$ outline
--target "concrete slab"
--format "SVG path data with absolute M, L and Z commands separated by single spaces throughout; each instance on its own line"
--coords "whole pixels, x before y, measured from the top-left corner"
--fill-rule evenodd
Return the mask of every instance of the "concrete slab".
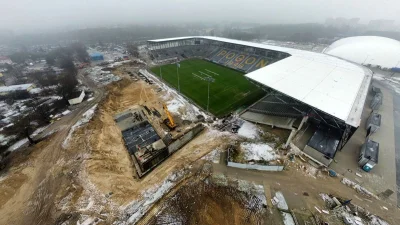
M 247 111 L 239 116 L 243 119 L 251 122 L 258 123 L 280 128 L 291 130 L 294 123 L 295 123 L 296 119 L 292 118 L 283 117 L 267 115 L 259 113 L 251 112 Z
M 382 115 L 382 120 L 381 129 L 371 136 L 371 139 L 380 143 L 380 149 L 379 162 L 370 173 L 365 172 L 361 170 L 357 163 L 361 146 L 364 142 L 366 137 L 365 123 L 371 112 L 372 111 L 369 106 L 372 96 L 369 96 L 365 105 L 362 116 L 362 120 L 359 128 L 342 150 L 337 153 L 335 158 L 336 162 L 331 164 L 330 168 L 352 180 L 357 182 L 368 189 L 378 194 L 387 190 L 388 189 L 396 191 L 396 176 L 395 153 L 394 117 L 393 116 L 393 97 L 392 92 L 379 82 L 374 81 L 373 84 L 381 89 L 384 95 L 383 104 L 377 112 Z M 397 204 L 397 197 L 395 193 L 386 200 L 395 205 Z M 355 172 L 360 173 L 362 177 L 357 176 Z

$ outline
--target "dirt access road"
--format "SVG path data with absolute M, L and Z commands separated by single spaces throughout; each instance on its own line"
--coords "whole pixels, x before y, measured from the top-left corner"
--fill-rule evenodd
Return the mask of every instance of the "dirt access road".
M 2 182 L 0 188 L 0 224 L 41 224 L 50 224 L 54 223 L 54 218 L 51 218 L 54 208 L 54 200 L 60 187 L 66 178 L 62 163 L 65 159 L 73 157 L 76 153 L 64 150 L 61 145 L 68 135 L 70 128 L 80 119 L 82 114 L 99 102 L 105 94 L 104 90 L 96 86 L 94 82 L 83 76 L 84 71 L 80 70 L 78 76 L 82 82 L 94 91 L 94 99 L 89 102 L 83 102 L 70 114 L 50 126 L 43 133 L 56 129 L 59 131 L 50 138 L 30 147 L 30 155 L 25 155 L 21 152 L 20 160 L 12 161 L 8 173 Z

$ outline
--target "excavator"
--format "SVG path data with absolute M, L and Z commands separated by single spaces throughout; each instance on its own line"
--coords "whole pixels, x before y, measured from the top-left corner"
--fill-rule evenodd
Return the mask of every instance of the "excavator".
M 163 108 L 167 117 L 164 121 L 164 122 L 166 125 L 170 130 L 174 130 L 177 126 L 174 121 L 166 105 L 165 104 L 164 102 L 163 104 Z

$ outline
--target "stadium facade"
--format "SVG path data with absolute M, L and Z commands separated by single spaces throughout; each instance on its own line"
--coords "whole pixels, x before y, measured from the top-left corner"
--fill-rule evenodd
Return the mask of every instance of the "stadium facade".
M 245 72 L 248 79 L 266 91 L 266 95 L 246 109 L 241 112 L 241 118 L 254 122 L 266 124 L 292 130 L 286 144 L 290 143 L 297 134 L 302 133 L 303 144 L 300 143 L 296 145 L 312 158 L 321 163 L 327 165 L 331 163 L 337 151 L 341 149 L 360 125 L 362 113 L 369 89 L 373 73 L 368 69 L 347 61 L 325 54 L 243 41 L 217 37 L 199 36 L 150 40 L 146 42 L 153 60 L 159 63 L 165 63 L 182 60 L 189 58 L 201 58 L 240 71 Z

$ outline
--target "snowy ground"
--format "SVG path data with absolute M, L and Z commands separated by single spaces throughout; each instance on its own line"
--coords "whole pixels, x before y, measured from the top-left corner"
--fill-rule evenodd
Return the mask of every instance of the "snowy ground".
M 2 135 L 4 134 L 0 134 L 0 146 L 4 146 L 6 145 L 11 141 L 15 139 L 15 135 L 7 136 Z
M 113 82 L 121 80 L 121 78 L 117 76 L 116 76 L 109 71 L 105 71 L 101 70 L 105 67 L 98 66 L 96 66 L 88 70 L 89 76 L 92 80 L 99 84 L 104 86 Z
M 376 72 L 373 76 L 373 79 L 385 82 L 386 83 L 392 87 L 394 91 L 400 94 L 400 77 L 390 77 L 390 76 L 377 73 Z
M 174 187 L 175 183 L 181 179 L 184 173 L 174 173 L 167 178 L 160 186 L 156 186 L 149 190 L 144 191 L 142 195 L 143 199 L 139 201 L 136 201 L 128 205 L 124 210 L 126 216 L 127 214 L 128 219 L 126 224 L 134 224 L 142 218 L 145 213 L 150 209 L 153 204 L 157 201 L 166 193 Z M 118 224 L 125 224 L 125 222 L 117 223 Z
M 14 151 L 24 146 L 27 146 L 29 142 L 30 141 L 26 138 L 25 138 L 18 141 L 8 148 L 8 151 Z M 32 133 L 31 137 L 33 138 L 35 137 L 46 129 L 49 126 L 45 126 L 37 129 Z
M 95 111 L 97 107 L 97 104 L 95 105 L 84 113 L 79 121 L 72 126 L 67 137 L 64 141 L 62 145 L 63 148 L 67 148 L 70 140 L 74 131 L 81 126 L 89 122 L 90 120 L 94 115 Z
M 255 124 L 250 122 L 244 121 L 244 122 L 238 131 L 238 135 L 242 136 L 243 137 L 251 139 L 258 139 L 259 137 L 262 132 Z
M 202 159 L 210 161 L 212 161 L 212 162 L 217 164 L 220 163 L 220 153 L 223 152 L 219 149 L 215 149 L 206 155 L 202 157 Z
M 253 143 L 243 142 L 245 143 L 241 143 L 240 147 L 243 152 L 244 152 L 245 158 L 248 161 L 253 160 L 257 161 L 261 160 L 270 161 L 275 160 L 279 158 L 279 156 L 271 146 L 267 144 L 263 143 Z
M 288 210 L 289 208 L 282 192 L 276 192 L 275 195 L 272 200 L 277 207 L 278 208 L 284 210 Z M 294 219 L 290 213 L 282 212 L 281 212 L 283 217 L 283 221 L 285 225 L 295 225 Z

